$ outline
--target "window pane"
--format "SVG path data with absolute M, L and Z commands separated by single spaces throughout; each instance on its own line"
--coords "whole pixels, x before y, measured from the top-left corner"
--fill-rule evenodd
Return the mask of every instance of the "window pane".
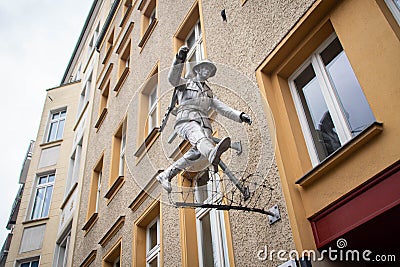
M 149 261 L 149 265 L 148 263 L 149 267 L 157 267 L 158 265 L 158 258 L 153 259 L 150 263 Z
M 64 128 L 65 122 L 65 120 L 60 120 L 58 128 L 56 140 L 58 140 L 62 138 Z
M 54 174 L 50 174 L 48 177 L 48 182 L 51 183 L 49 182 L 54 182 L 55 176 Z
M 348 60 L 346 55 L 342 49 L 338 51 L 338 45 L 334 44 L 339 42 L 337 38 L 335 40 L 323 53 L 330 50 L 336 52 L 334 58 L 326 64 L 326 69 L 340 102 L 344 116 L 348 120 L 348 125 L 353 136 L 355 136 L 375 121 L 374 115 L 373 114 L 366 99 Z
M 58 122 L 54 122 L 50 124 L 50 125 L 49 133 L 47 141 L 50 142 L 55 140 L 57 128 Z
M 30 267 L 30 262 L 26 262 L 28 263 L 23 263 L 19 266 L 24 267 Z
M 60 114 L 58 111 L 56 114 L 55 112 L 52 116 L 53 121 L 54 119 L 58 119 Z
M 155 126 L 156 128 L 157 113 L 155 109 L 150 115 L 149 122 L 149 133 Z
M 38 184 L 43 184 L 47 183 L 47 176 L 43 176 L 39 178 Z
M 210 215 L 208 212 L 205 216 L 200 219 L 201 225 L 202 251 L 203 255 L 203 265 L 206 266 L 215 266 L 214 263 L 214 255 L 213 248 L 211 230 Z
M 65 118 L 66 114 L 66 111 L 62 111 L 60 115 L 61 118 Z
M 149 250 L 150 250 L 155 247 L 158 243 L 157 227 L 157 223 L 156 221 L 149 229 L 149 239 L 150 237 L 149 243 L 150 245 Z
M 31 267 L 38 267 L 39 265 L 39 261 L 34 261 L 31 263 Z
M 195 31 L 193 30 L 191 34 L 188 36 L 187 41 L 187 45 L 190 50 L 193 46 L 196 40 L 195 35 Z
M 310 64 L 294 81 L 299 94 L 309 127 L 320 162 L 341 146 L 336 130 L 333 123 L 320 87 L 314 71 Z
M 150 96 L 150 108 L 152 108 L 155 103 L 156 105 L 157 95 L 157 87 L 155 87 L 152 92 Z
M 34 205 L 32 214 L 32 218 L 30 219 L 35 219 L 40 217 L 40 210 L 43 202 L 45 190 L 45 188 L 41 188 L 37 189 Z
M 44 202 L 44 204 L 42 212 L 42 216 L 40 217 L 47 217 L 49 213 L 50 202 L 53 189 L 53 186 L 48 186 L 46 192 Z

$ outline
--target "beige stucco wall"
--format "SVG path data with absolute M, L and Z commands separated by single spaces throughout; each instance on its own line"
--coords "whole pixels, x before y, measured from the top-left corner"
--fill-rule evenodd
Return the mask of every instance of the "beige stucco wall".
M 40 266 L 51 266 L 52 262 L 59 222 L 60 206 L 64 199 L 65 189 L 65 185 L 67 177 L 69 160 L 73 136 L 72 129 L 76 119 L 76 102 L 82 85 L 78 82 L 72 84 L 59 87 L 48 90 L 45 101 L 42 115 L 30 166 L 28 173 L 24 191 L 11 245 L 7 260 L 6 266 L 14 266 L 15 260 L 27 258 L 40 255 Z M 35 183 L 36 174 L 45 172 L 52 170 L 56 170 L 56 174 L 48 220 L 29 221 L 29 215 L 31 210 L 30 204 L 33 200 L 35 192 Z M 44 144 L 44 137 L 48 123 L 50 111 L 67 106 L 67 113 L 65 126 L 62 141 L 57 141 L 50 144 Z M 21 254 L 19 254 L 20 244 L 24 228 L 45 223 L 46 227 L 42 249 Z M 38 164 L 42 149 L 53 146 L 54 145 L 60 145 L 59 159 L 56 165 L 38 169 Z

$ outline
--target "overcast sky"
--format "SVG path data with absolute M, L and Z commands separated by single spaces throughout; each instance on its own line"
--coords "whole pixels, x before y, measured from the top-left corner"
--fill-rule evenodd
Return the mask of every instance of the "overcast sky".
M 18 180 L 21 169 L 29 144 L 30 140 L 35 140 L 45 97 L 45 90 L 59 85 L 92 4 L 94 0 L 0 0 L 0 33 L 1 39 L 0 46 L 0 81 L 1 91 L 0 114 L 0 194 L 1 198 L 0 213 L 0 250 L 9 231 L 6 228 L 12 205 L 19 188 Z

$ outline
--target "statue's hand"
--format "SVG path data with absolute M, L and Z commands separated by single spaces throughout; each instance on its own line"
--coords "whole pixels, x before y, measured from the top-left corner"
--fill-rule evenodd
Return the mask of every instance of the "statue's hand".
M 179 59 L 183 61 L 185 61 L 188 53 L 189 52 L 189 48 L 185 45 L 183 46 L 181 46 L 176 56 Z
M 243 112 L 242 112 L 240 116 L 240 118 L 242 121 L 243 122 L 244 122 L 250 125 L 252 124 L 252 120 L 250 116 L 247 114 Z

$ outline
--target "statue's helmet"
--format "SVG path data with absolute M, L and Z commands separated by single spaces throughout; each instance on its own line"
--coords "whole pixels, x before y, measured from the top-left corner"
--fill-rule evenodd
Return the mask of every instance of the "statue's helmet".
M 193 67 L 192 69 L 194 73 L 197 73 L 200 68 L 200 67 L 204 67 L 208 68 L 209 72 L 210 72 L 210 76 L 208 77 L 212 77 L 215 76 L 217 69 L 217 68 L 214 63 L 209 60 L 204 60 L 197 62 Z

